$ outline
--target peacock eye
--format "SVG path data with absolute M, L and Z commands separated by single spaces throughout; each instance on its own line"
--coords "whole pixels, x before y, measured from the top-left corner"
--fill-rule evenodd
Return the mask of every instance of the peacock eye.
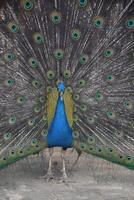
M 43 96 L 40 96 L 39 98 L 39 102 L 42 103 L 44 103 L 45 99 Z
M 78 81 L 78 87 L 84 87 L 86 83 L 84 79 L 82 79 Z
M 39 65 L 38 61 L 34 58 L 30 57 L 32 58 L 29 58 L 28 62 L 29 64 L 32 68 L 37 68 Z
M 10 53 L 7 53 L 3 55 L 3 58 L 5 62 L 13 62 L 15 59 L 15 55 Z
M 24 96 L 21 96 L 17 98 L 17 103 L 21 105 L 25 103 L 26 99 Z
M 81 56 L 79 61 L 81 61 L 79 62 L 83 65 L 87 63 L 89 58 L 88 55 L 85 54 Z
M 4 81 L 4 84 L 8 87 L 13 87 L 14 83 L 14 80 L 12 79 L 8 79 Z
M 96 140 L 93 136 L 89 136 L 87 140 L 88 144 L 95 144 Z
M 77 114 L 74 114 L 73 118 L 74 122 L 77 122 L 79 118 Z
M 114 151 L 114 149 L 110 147 L 109 149 L 108 147 L 108 152 L 111 153 L 115 152 Z
M 3 161 L 6 161 L 8 159 L 5 157 L 3 157 Z
M 73 31 L 72 29 L 71 36 L 72 40 L 76 41 L 80 39 L 81 33 L 78 29 L 74 29 Z
M 78 139 L 80 135 L 78 131 L 74 131 L 73 134 L 74 139 Z
M 48 130 L 43 129 L 41 133 L 41 134 L 43 137 L 48 135 Z
M 47 122 L 47 118 L 45 114 L 42 118 L 44 122 Z
M 39 81 L 35 80 L 33 80 L 32 83 L 33 86 L 38 89 L 38 87 L 39 89 L 41 85 Z
M 132 109 L 133 105 L 132 104 L 130 101 L 125 101 L 123 104 L 126 109 Z
M 29 121 L 28 119 L 28 124 L 29 126 L 33 126 L 35 124 L 35 120 L 34 119 L 30 119 Z
M 54 25 L 55 24 L 59 24 L 61 21 L 61 14 L 57 12 L 53 12 L 51 15 L 51 19 Z
M 115 117 L 115 113 L 110 111 L 107 112 L 107 117 L 110 119 L 114 119 Z
M 86 149 L 86 146 L 83 142 L 82 144 L 81 142 L 80 147 L 82 151 Z
M 84 104 L 80 106 L 80 109 L 85 112 L 86 110 L 87 112 L 87 105 Z
M 128 163 L 134 162 L 133 161 L 132 157 L 128 156 L 126 156 L 125 161 Z
M 38 106 L 36 106 L 35 105 L 34 110 L 35 113 L 39 113 L 41 110 L 42 109 Z
M 36 146 L 38 143 L 37 139 L 35 138 L 34 137 L 31 141 L 31 146 Z
M 29 0 L 23 0 L 22 4 L 24 9 L 27 10 L 31 10 L 33 7 L 33 2 Z
M 134 18 L 129 18 L 131 19 L 128 19 L 126 23 L 127 27 L 127 28 L 131 29 L 134 28 Z
M 94 20 L 94 26 L 99 29 L 99 28 L 103 28 L 104 22 L 104 18 L 99 16 L 97 16 Z
M 11 156 L 15 156 L 15 151 L 13 149 L 10 153 Z
M 50 86 L 47 87 L 47 92 L 50 93 L 53 91 L 53 88 Z
M 79 4 L 82 8 L 83 7 L 87 6 L 87 2 L 88 4 L 87 0 L 79 0 Z
M 12 125 L 16 123 L 16 117 L 10 117 L 8 121 L 10 125 L 11 124 Z
M 119 138 L 123 137 L 123 135 L 124 135 L 122 131 L 115 131 L 114 134 Z
M 57 49 L 54 51 L 54 55 L 57 61 L 58 60 L 59 61 L 63 59 L 63 56 L 64 54 L 62 49 Z
M 12 137 L 12 133 L 5 133 L 4 136 L 4 140 L 6 140 L 6 141 L 11 139 Z
M 103 99 L 103 95 L 99 92 L 97 92 L 95 98 L 97 101 L 101 101 Z
M 69 79 L 71 76 L 71 71 L 69 70 L 65 70 L 64 73 L 64 77 L 65 79 Z
M 104 56 L 107 58 L 112 57 L 114 52 L 113 49 L 108 49 L 104 51 Z
M 73 97 L 74 100 L 77 101 L 80 99 L 80 95 L 76 94 L 74 94 Z
M 50 70 L 47 72 L 47 77 L 49 80 L 53 80 L 55 78 L 55 74 L 54 71 Z
M 103 150 L 103 149 L 99 147 L 98 149 L 97 147 L 97 150 L 100 154 Z
M 87 120 L 89 124 L 94 124 L 95 120 L 93 117 L 88 117 Z
M 18 33 L 19 29 L 19 26 L 14 22 L 9 22 L 7 25 L 8 28 L 10 32 L 14 33 Z
M 34 33 L 33 36 L 34 42 L 38 44 L 43 44 L 44 43 L 44 39 L 41 33 Z
M 115 79 L 116 78 L 112 75 L 110 74 L 106 76 L 106 81 L 111 82 L 113 82 Z
M 72 93 L 73 93 L 73 91 L 71 87 L 67 87 L 66 90 L 67 92 Z

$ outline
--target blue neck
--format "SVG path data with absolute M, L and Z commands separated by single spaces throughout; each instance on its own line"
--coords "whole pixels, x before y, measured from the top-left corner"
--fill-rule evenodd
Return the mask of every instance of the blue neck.
M 54 118 L 48 131 L 48 138 L 47 136 L 48 147 L 60 147 L 67 148 L 72 147 L 73 140 L 72 133 L 72 129 L 70 127 L 66 116 L 64 102 L 60 96 L 59 97 L 57 103 L 57 105 L 55 113 Z

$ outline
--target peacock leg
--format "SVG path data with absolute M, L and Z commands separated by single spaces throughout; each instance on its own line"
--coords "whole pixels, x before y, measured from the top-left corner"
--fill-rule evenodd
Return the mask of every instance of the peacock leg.
M 66 150 L 62 149 L 61 151 L 62 165 L 62 172 L 63 174 L 62 181 L 66 181 L 68 178 L 66 171 L 65 158 L 65 156 Z
M 52 179 L 54 179 L 52 171 L 52 156 L 54 151 L 53 148 L 50 148 L 49 151 L 49 157 L 50 155 L 49 160 L 49 166 L 47 172 L 48 173 L 44 176 L 40 178 L 43 178 L 48 180 L 48 181 Z

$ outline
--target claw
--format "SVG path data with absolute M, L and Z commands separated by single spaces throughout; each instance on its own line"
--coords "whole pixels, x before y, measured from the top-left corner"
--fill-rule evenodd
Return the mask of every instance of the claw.
M 40 177 L 40 179 L 46 179 L 47 181 L 54 180 L 54 177 L 52 172 L 48 172 L 45 176 Z

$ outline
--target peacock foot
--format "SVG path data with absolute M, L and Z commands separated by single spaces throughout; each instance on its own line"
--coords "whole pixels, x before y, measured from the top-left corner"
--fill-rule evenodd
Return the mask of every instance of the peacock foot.
M 66 172 L 64 172 L 62 177 L 61 177 L 59 181 L 61 183 L 65 183 L 68 187 L 69 183 L 73 183 L 73 181 L 67 176 Z
M 53 173 L 50 171 L 48 171 L 46 175 L 39 178 L 44 179 L 46 179 L 48 181 L 54 180 L 55 179 Z

